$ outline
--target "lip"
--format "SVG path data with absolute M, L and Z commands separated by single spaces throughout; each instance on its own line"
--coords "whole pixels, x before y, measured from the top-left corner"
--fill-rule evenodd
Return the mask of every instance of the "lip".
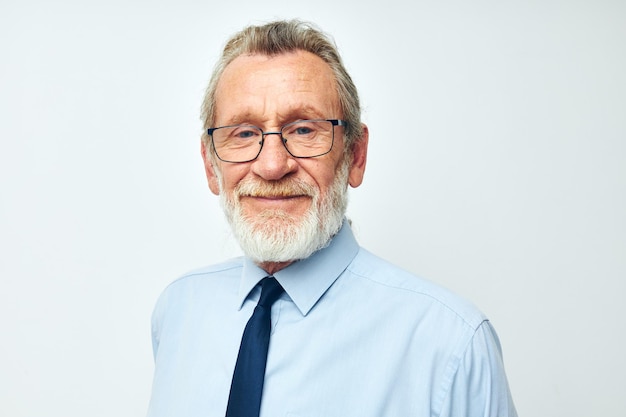
M 274 202 L 287 201 L 301 199 L 310 199 L 310 197 L 306 195 L 245 195 L 241 196 L 241 200 L 250 199 L 256 201 L 263 201 Z
M 274 208 L 287 209 L 291 206 L 299 205 L 311 200 L 311 197 L 307 195 L 265 195 L 259 196 L 249 195 L 245 195 L 240 197 L 242 204 L 247 204 L 259 206 L 267 208 Z
M 299 198 L 304 198 L 309 196 L 301 195 L 273 195 L 275 196 L 267 195 L 263 195 L 261 196 L 245 196 L 247 197 L 256 199 L 261 200 L 287 200 Z

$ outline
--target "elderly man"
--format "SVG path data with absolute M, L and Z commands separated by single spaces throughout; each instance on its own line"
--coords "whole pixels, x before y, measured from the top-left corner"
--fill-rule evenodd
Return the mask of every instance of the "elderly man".
M 172 283 L 160 297 L 153 314 L 153 341 L 156 366 L 149 417 L 265 416 L 368 417 L 393 416 L 515 416 L 497 337 L 488 320 L 470 304 L 432 283 L 405 272 L 359 247 L 345 218 L 347 188 L 361 185 L 366 165 L 368 130 L 361 122 L 358 94 L 331 40 L 318 30 L 299 21 L 281 21 L 241 30 L 227 44 L 209 85 L 202 109 L 206 131 L 202 141 L 202 154 L 210 190 L 220 197 L 226 216 L 246 256 L 192 272 Z

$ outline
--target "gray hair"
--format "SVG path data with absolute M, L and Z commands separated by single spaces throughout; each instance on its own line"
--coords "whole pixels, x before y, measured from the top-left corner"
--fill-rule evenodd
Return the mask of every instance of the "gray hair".
M 261 26 L 249 26 L 232 36 L 225 46 L 221 57 L 215 67 L 204 97 L 201 112 L 201 119 L 204 125 L 203 142 L 208 143 L 207 128 L 214 127 L 215 117 L 215 95 L 217 85 L 226 67 L 236 58 L 245 54 L 259 54 L 274 56 L 299 50 L 309 52 L 319 57 L 329 65 L 334 75 L 341 108 L 343 113 L 343 117 L 348 123 L 345 135 L 345 150 L 350 153 L 354 141 L 361 137 L 362 133 L 360 104 L 357 90 L 351 78 L 347 72 L 333 40 L 327 35 L 309 23 L 296 20 L 270 22 Z

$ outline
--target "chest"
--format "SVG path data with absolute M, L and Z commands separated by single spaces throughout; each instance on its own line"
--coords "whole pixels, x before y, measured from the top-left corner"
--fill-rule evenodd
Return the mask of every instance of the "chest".
M 433 314 L 433 309 L 412 308 L 356 303 L 343 309 L 330 308 L 313 310 L 304 317 L 289 300 L 279 300 L 272 311 L 272 328 L 263 397 L 262 416 L 369 416 L 430 415 L 430 409 L 446 384 L 461 329 Z M 162 381 L 170 386 L 167 394 L 172 402 L 190 410 L 187 415 L 223 415 L 240 340 L 249 312 L 244 311 L 222 316 L 216 321 L 207 310 L 202 316 L 195 312 L 171 326 L 172 332 L 163 332 L 160 349 L 164 349 L 162 356 L 157 358 L 157 368 L 168 374 Z

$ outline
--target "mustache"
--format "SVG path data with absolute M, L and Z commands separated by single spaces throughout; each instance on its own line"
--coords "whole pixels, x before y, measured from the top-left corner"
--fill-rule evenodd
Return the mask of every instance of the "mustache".
M 299 179 L 283 179 L 275 181 L 265 181 L 254 179 L 246 179 L 239 182 L 234 191 L 234 194 L 239 197 L 245 196 L 258 197 L 282 197 L 303 196 L 315 197 L 317 194 L 317 189 L 313 186 Z

